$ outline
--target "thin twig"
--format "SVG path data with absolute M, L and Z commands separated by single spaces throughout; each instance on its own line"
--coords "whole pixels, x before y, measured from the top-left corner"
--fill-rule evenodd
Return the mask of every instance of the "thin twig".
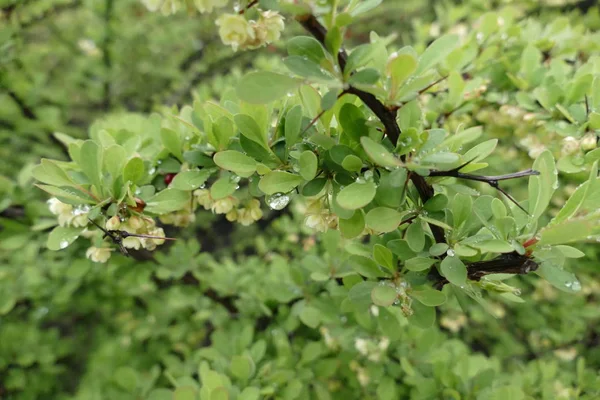
M 429 176 L 436 177 L 451 177 L 487 183 L 489 185 L 502 193 L 518 207 L 527 214 L 527 211 L 509 194 L 506 191 L 499 187 L 499 181 L 514 179 L 537 175 L 541 174 L 539 172 L 531 169 L 509 174 L 493 176 L 482 176 L 459 172 L 466 164 L 449 171 L 431 171 Z
M 255 5 L 258 4 L 259 0 L 252 0 L 247 6 L 239 11 L 238 14 L 242 15 L 246 12 L 245 11 L 249 9 Z

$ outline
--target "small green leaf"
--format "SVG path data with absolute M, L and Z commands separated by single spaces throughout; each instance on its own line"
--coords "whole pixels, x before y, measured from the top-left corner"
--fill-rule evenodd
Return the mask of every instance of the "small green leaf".
M 261 191 L 268 195 L 279 193 L 287 193 L 295 188 L 305 180 L 301 176 L 282 171 L 272 171 L 263 176 L 260 181 L 258 186 Z
M 301 133 L 302 117 L 303 110 L 301 105 L 296 105 L 290 109 L 286 115 L 285 122 L 285 135 L 286 145 L 288 149 L 298 142 Z
M 73 187 L 65 187 L 61 188 L 53 186 L 37 184 L 36 186 L 41 189 L 55 197 L 56 197 L 61 201 L 65 203 L 74 205 L 87 204 L 96 204 L 98 201 L 90 196 L 89 194 L 82 191 Z
M 309 306 L 304 306 L 301 311 L 299 317 L 302 322 L 306 325 L 314 329 L 318 327 L 321 321 L 321 312 L 317 308 Z
M 179 386 L 181 387 L 177 387 L 173 393 L 173 400 L 197 400 L 197 391 L 194 387 L 190 386 Z
M 432 307 L 438 306 L 444 304 L 446 301 L 446 297 L 444 293 L 440 291 L 432 289 L 428 287 L 422 287 L 418 290 L 411 291 L 410 296 L 416 299 L 424 305 Z
M 56 226 L 50 233 L 48 237 L 47 243 L 47 247 L 49 250 L 56 251 L 64 249 L 74 242 L 80 235 L 84 228 L 80 228 L 66 227 Z
M 415 71 L 415 75 L 419 75 L 431 68 L 446 58 L 454 49 L 459 43 L 459 37 L 453 34 L 449 34 L 440 37 L 430 44 L 423 54 L 419 57 L 419 63 Z
M 290 56 L 283 60 L 285 66 L 293 73 L 302 77 L 310 78 L 314 78 L 318 80 L 332 80 L 333 76 L 326 72 L 316 63 L 307 58 L 299 56 Z
M 104 169 L 110 174 L 113 181 L 117 178 L 123 174 L 123 168 L 127 158 L 125 149 L 119 145 L 113 145 L 105 149 L 103 163 L 104 161 Z
M 342 162 L 342 166 L 345 170 L 353 172 L 360 172 L 363 166 L 363 162 L 361 158 L 352 154 L 350 154 L 345 157 L 344 158 Z
M 425 234 L 423 230 L 422 223 L 415 221 L 407 228 L 405 237 L 409 246 L 413 251 L 418 252 L 422 251 L 425 245 Z
M 137 157 L 133 157 L 126 163 L 123 172 L 123 178 L 125 182 L 129 181 L 137 184 L 144 177 L 145 169 L 144 164 L 141 158 Z
M 210 188 L 210 193 L 211 197 L 215 200 L 221 199 L 231 195 L 235 192 L 238 184 L 234 180 L 230 179 L 230 175 L 226 174 L 213 183 Z
M 376 164 L 385 167 L 397 167 L 403 164 L 387 150 L 384 146 L 368 137 L 365 136 L 360 138 L 360 141 L 364 149 L 371 160 Z
M 434 259 L 422 257 L 415 257 L 407 260 L 406 259 L 405 266 L 408 270 L 415 271 L 423 271 L 429 269 L 437 261 Z
M 409 77 L 413 74 L 416 69 L 417 65 L 417 61 L 415 57 L 411 54 L 404 53 L 396 56 L 392 56 L 386 67 L 387 73 L 392 81 L 392 87 L 397 88 L 403 84 L 406 80 Z
M 155 195 L 147 201 L 145 211 L 147 212 L 161 215 L 176 211 L 184 208 L 190 199 L 190 195 L 188 192 L 170 188 L 168 188 Z
M 530 176 L 529 181 L 529 211 L 532 221 L 536 220 L 543 214 L 550 202 L 553 193 L 558 187 L 557 171 L 552 153 L 547 149 L 538 156 L 533 165 L 533 169 L 541 173 L 537 176 Z
M 263 104 L 272 102 L 282 97 L 300 85 L 303 81 L 284 75 L 267 71 L 260 71 L 258 72 L 250 72 L 242 78 L 237 87 L 237 94 L 240 99 L 246 102 L 254 104 Z
M 390 208 L 384 207 L 378 207 L 369 211 L 366 216 L 366 224 L 375 231 L 384 233 L 396 230 L 402 221 L 404 214 Z
M 377 283 L 372 281 L 362 281 L 352 286 L 348 294 L 349 299 L 357 308 L 361 309 L 365 309 L 372 304 L 371 295 L 373 288 L 377 286 Z
M 232 150 L 226 150 L 215 154 L 213 158 L 215 164 L 223 169 L 235 172 L 237 175 L 244 177 L 250 177 L 256 170 L 257 162 L 252 158 L 240 152 Z
M 508 243 L 502 240 L 493 239 L 491 240 L 483 241 L 476 243 L 471 244 L 472 247 L 477 248 L 483 252 L 500 253 L 510 253 L 516 250 Z
M 295 36 L 287 42 L 287 50 L 289 55 L 305 57 L 317 64 L 320 64 L 322 60 L 327 56 L 320 42 L 309 36 Z
M 256 369 L 255 363 L 250 356 L 244 355 L 239 355 L 233 357 L 230 364 L 230 369 L 233 376 L 243 381 L 245 381 L 252 377 Z
M 315 178 L 317 172 L 318 164 L 318 159 L 316 155 L 312 151 L 306 150 L 300 155 L 299 162 L 299 173 L 305 180 L 309 181 Z
M 365 223 L 364 215 L 362 210 L 356 210 L 351 218 L 347 219 L 339 218 L 339 229 L 343 237 L 347 239 L 351 239 L 357 237 L 364 231 Z
M 365 68 L 353 74 L 348 80 L 348 84 L 353 86 L 358 85 L 373 85 L 377 83 L 380 78 L 380 74 L 376 69 L 372 68 Z
M 377 266 L 377 264 L 370 258 L 358 255 L 352 255 L 348 260 L 349 263 L 352 269 L 361 275 L 368 278 L 378 278 L 387 276 L 387 273 Z
M 172 181 L 170 185 L 171 188 L 185 191 L 189 191 L 194 190 L 198 188 L 205 183 L 210 176 L 211 172 L 207 170 L 193 170 L 191 171 L 187 171 L 181 172 L 176 175 Z
M 242 135 L 263 147 L 264 149 L 269 150 L 269 147 L 267 141 L 267 132 L 265 131 L 263 132 L 255 120 L 251 116 L 244 114 L 236 114 L 234 117 L 235 122 Z
M 542 262 L 536 271 L 536 274 L 542 277 L 555 287 L 563 291 L 572 293 L 581 291 L 581 284 L 575 275 L 550 262 Z
M 95 142 L 91 140 L 87 140 L 82 144 L 79 157 L 80 157 L 80 166 L 85 175 L 86 175 L 92 184 L 100 191 L 103 189 L 102 168 L 103 149 Z
M 339 121 L 345 134 L 349 136 L 354 142 L 359 142 L 362 136 L 367 136 L 369 131 L 367 126 L 365 117 L 358 107 L 350 103 L 346 103 L 341 108 L 339 114 Z
M 56 186 L 70 186 L 74 185 L 74 183 L 64 170 L 55 162 L 47 159 L 42 159 L 40 164 L 33 168 L 32 173 L 33 178 L 43 183 Z
M 442 261 L 440 266 L 442 275 L 451 283 L 457 286 L 461 286 L 466 283 L 467 275 L 467 268 L 459 258 L 455 256 L 448 256 Z
M 374 183 L 370 182 L 363 183 L 355 182 L 345 187 L 338 193 L 337 202 L 342 209 L 353 210 L 361 208 L 365 206 L 371 202 L 375 196 L 376 192 L 376 187 Z
M 412 302 L 411 307 L 414 313 L 408 318 L 410 323 L 422 329 L 427 329 L 431 327 L 435 322 L 436 318 L 436 312 L 434 307 L 425 306 L 425 305 L 418 301 L 416 302 Z
M 380 306 L 386 307 L 392 305 L 396 300 L 398 296 L 397 292 L 393 287 L 386 285 L 378 285 L 372 289 L 371 294 L 371 298 L 374 304 Z
M 393 273 L 397 270 L 393 262 L 393 255 L 391 250 L 380 244 L 375 244 L 373 248 L 373 257 L 377 263 Z
M 180 161 L 183 161 L 182 148 L 183 148 L 180 135 L 179 133 L 167 128 L 161 128 L 161 138 L 163 146 L 173 155 Z

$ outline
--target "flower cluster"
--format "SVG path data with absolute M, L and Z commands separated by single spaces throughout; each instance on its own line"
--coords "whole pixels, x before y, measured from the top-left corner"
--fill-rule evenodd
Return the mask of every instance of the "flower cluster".
M 216 214 L 225 214 L 228 221 L 232 222 L 236 221 L 245 226 L 248 226 L 262 218 L 263 214 L 260 205 L 260 201 L 256 199 L 253 199 L 248 202 L 242 207 L 238 207 L 239 201 L 235 196 L 229 196 L 216 200 L 212 198 L 208 189 L 199 189 L 194 192 L 196 200 L 200 206 L 204 207 L 204 209 L 209 210 Z
M 278 40 L 284 28 L 284 18 L 278 13 L 274 11 L 263 11 L 257 21 L 252 20 L 248 21 L 243 15 L 235 14 L 223 14 L 217 19 L 216 23 L 219 27 L 219 34 L 223 43 L 227 45 L 231 45 L 234 51 L 250 49 L 255 49 Z
M 81 206 L 73 207 L 73 206 L 62 202 L 56 198 L 50 198 L 47 202 L 50 212 L 58 217 L 58 222 L 61 227 L 84 227 L 88 225 L 88 216 L 89 206 Z
M 159 216 L 160 221 L 165 224 L 172 225 L 179 227 L 187 227 L 195 221 L 195 214 L 191 210 L 187 209 L 181 210 Z
M 332 214 L 328 207 L 326 207 L 324 197 L 314 199 L 308 203 L 306 210 L 306 218 L 305 223 L 309 228 L 314 229 L 320 232 L 325 232 L 330 228 L 335 229 L 338 224 L 338 218 L 336 215 Z

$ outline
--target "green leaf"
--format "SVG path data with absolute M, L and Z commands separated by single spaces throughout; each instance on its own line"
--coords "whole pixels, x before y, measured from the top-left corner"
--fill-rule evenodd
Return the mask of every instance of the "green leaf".
M 396 291 L 393 287 L 383 284 L 385 285 L 379 285 L 373 288 L 371 292 L 371 298 L 374 304 L 376 305 L 385 307 L 390 306 L 395 302 L 398 296 Z
M 466 283 L 467 275 L 467 268 L 459 258 L 455 256 L 447 256 L 441 263 L 440 267 L 442 275 L 451 283 L 457 286 L 461 286 Z
M 129 393 L 134 393 L 137 387 L 139 380 L 138 374 L 136 370 L 130 367 L 119 367 L 114 371 L 113 378 L 114 382 L 123 389 Z
M 375 244 L 373 248 L 373 257 L 377 263 L 385 268 L 389 271 L 393 273 L 396 271 L 396 268 L 393 261 L 393 255 L 391 250 L 380 244 Z
M 180 135 L 179 133 L 167 128 L 161 128 L 161 140 L 164 147 L 173 155 L 180 161 L 183 162 L 182 148 L 183 148 Z
M 304 181 L 304 180 L 301 176 L 282 171 L 272 171 L 263 176 L 260 181 L 258 186 L 261 191 L 268 195 L 279 193 L 286 193 L 291 191 Z
M 581 284 L 574 274 L 563 269 L 551 262 L 542 262 L 536 271 L 536 274 L 542 277 L 559 290 L 572 293 L 581 291 Z
M 456 47 L 459 43 L 459 37 L 453 34 L 449 34 L 440 37 L 430 44 L 423 54 L 419 57 L 419 62 L 414 75 L 419 75 L 431 68 L 446 58 Z
M 589 217 L 567 220 L 560 223 L 548 226 L 541 230 L 538 245 L 542 246 L 547 245 L 565 244 L 584 240 L 588 237 L 600 233 L 600 224 L 598 221 L 598 217 L 596 215 L 595 219 Z
M 360 172 L 363 166 L 363 162 L 361 158 L 352 154 L 350 154 L 345 157 L 344 158 L 342 162 L 342 166 L 345 170 L 353 172 Z
M 409 246 L 413 251 L 417 252 L 422 251 L 425 245 L 425 234 L 421 223 L 415 221 L 407 228 L 405 237 Z
M 256 369 L 255 363 L 250 356 L 244 355 L 237 355 L 232 358 L 230 365 L 230 369 L 233 376 L 243 381 L 246 381 L 253 376 Z
M 229 117 L 225 116 L 220 116 L 212 125 L 212 132 L 218 143 L 218 148 L 223 149 L 227 148 L 230 140 L 236 134 L 233 123 Z M 184 158 L 185 160 L 185 153 Z
M 286 115 L 285 122 L 285 133 L 286 147 L 289 149 L 298 142 L 299 138 L 300 137 L 303 113 L 302 105 L 296 105 L 290 109 Z
M 189 191 L 194 190 L 198 188 L 205 183 L 210 176 L 211 172 L 207 170 L 193 170 L 191 171 L 187 171 L 181 172 L 176 175 L 172 181 L 170 185 L 171 188 L 185 191 Z
M 306 36 L 295 36 L 287 42 L 287 50 L 289 55 L 300 56 L 305 57 L 310 60 L 319 65 L 326 56 L 326 54 L 320 42 L 312 37 Z
M 59 186 L 70 186 L 75 185 L 73 181 L 61 167 L 53 161 L 46 159 L 42 159 L 40 164 L 32 169 L 32 177 L 39 181 L 50 185 Z
M 87 140 L 82 144 L 80 152 L 80 165 L 81 169 L 98 191 L 102 191 L 103 187 L 102 170 L 102 160 L 103 156 L 102 149 L 97 143 L 91 140 Z
M 406 259 L 405 266 L 408 270 L 415 271 L 423 271 L 429 269 L 437 261 L 434 259 L 422 257 L 415 257 L 407 260 Z
M 284 59 L 284 63 L 287 68 L 293 73 L 300 76 L 310 78 L 315 78 L 319 80 L 333 80 L 333 76 L 326 72 L 317 64 L 309 59 L 299 56 L 291 56 Z
M 110 174 L 113 181 L 117 178 L 123 174 L 123 168 L 127 158 L 125 149 L 119 145 L 113 145 L 105 149 L 103 163 L 104 161 L 104 169 Z
M 145 212 L 147 212 L 161 215 L 180 210 L 186 206 L 190 199 L 190 195 L 188 192 L 170 188 L 168 188 L 152 196 L 146 203 Z
M 409 76 L 410 76 L 414 73 L 417 67 L 417 61 L 415 57 L 411 54 L 404 53 L 396 56 L 392 56 L 386 67 L 387 73 L 392 81 L 392 87 L 397 88 L 403 84 Z
M 65 227 L 57 226 L 50 233 L 47 240 L 47 247 L 49 250 L 56 251 L 64 249 L 74 242 L 79 236 L 84 229 L 84 228 Z
M 232 150 L 226 150 L 215 154 L 213 158 L 215 164 L 223 169 L 235 172 L 238 175 L 244 177 L 250 177 L 256 170 L 257 162 L 252 158 L 240 152 Z
M 567 258 L 578 258 L 585 257 L 585 253 L 573 247 L 564 245 L 557 245 L 556 248 L 557 249 Z
M 422 329 L 427 329 L 431 327 L 435 322 L 436 318 L 436 313 L 435 308 L 426 306 L 420 302 L 412 302 L 411 307 L 414 313 L 408 318 L 410 323 Z
M 177 387 L 173 393 L 173 400 L 197 400 L 197 391 L 194 387 L 188 386 L 179 386 L 181 387 Z
M 363 276 L 369 278 L 378 278 L 387 276 L 388 274 L 378 267 L 376 263 L 370 258 L 358 255 L 352 255 L 348 260 L 351 268 L 358 273 Z
M 380 78 L 380 74 L 376 69 L 372 68 L 365 68 L 353 74 L 348 80 L 348 84 L 353 86 L 358 85 L 373 85 L 378 82 Z
M 477 248 L 483 252 L 502 253 L 510 253 L 516 250 L 508 243 L 502 240 L 493 239 L 489 240 L 470 244 L 472 247 Z
M 318 164 L 318 159 L 316 155 L 312 151 L 306 150 L 300 155 L 299 162 L 299 173 L 305 180 L 309 181 L 315 178 L 317 172 Z
M 364 44 L 358 46 L 352 51 L 348 57 L 346 65 L 344 71 L 344 76 L 350 76 L 350 73 L 357 69 L 366 65 L 372 60 L 372 55 L 376 47 L 372 44 Z
M 539 176 L 531 176 L 529 179 L 529 212 L 531 220 L 535 221 L 543 214 L 550 202 L 552 195 L 558 186 L 557 172 L 552 154 L 549 150 L 546 150 L 538 156 L 533 165 L 533 169 L 541 173 Z
M 237 87 L 237 95 L 243 101 L 254 104 L 263 104 L 272 102 L 286 95 L 300 85 L 303 81 L 284 75 L 268 71 L 250 72 L 242 78 Z
M 365 309 L 369 307 L 372 303 L 371 296 L 371 292 L 376 285 L 377 287 L 377 283 L 372 281 L 363 281 L 358 283 L 351 287 L 349 291 L 348 296 L 349 300 L 354 304 L 356 308 L 361 309 Z
M 256 121 L 251 116 L 244 114 L 236 114 L 234 117 L 235 122 L 242 135 L 263 147 L 264 149 L 269 150 L 269 147 L 267 141 L 267 132 L 260 129 L 260 128 Z
M 432 289 L 428 287 L 422 287 L 418 290 L 414 290 L 410 292 L 411 297 L 415 298 L 424 305 L 432 307 L 438 306 L 444 304 L 446 301 L 446 297 L 444 293 L 440 291 Z
M 65 203 L 74 205 L 87 204 L 96 204 L 98 201 L 86 193 L 73 187 L 66 187 L 60 188 L 55 186 L 43 185 L 39 184 L 35 186 L 56 197 L 61 201 Z
M 354 17 L 367 12 L 373 9 L 378 6 L 382 3 L 382 0 L 364 0 L 356 3 L 356 7 L 355 7 L 350 11 L 350 15 Z
M 221 199 L 227 197 L 231 195 L 236 191 L 238 184 L 230 178 L 229 174 L 225 174 L 212 184 L 210 188 L 210 193 L 211 197 L 215 200 Z
M 139 183 L 142 178 L 143 178 L 145 173 L 145 169 L 144 164 L 141 158 L 137 157 L 133 157 L 126 163 L 123 172 L 123 178 L 125 182 L 129 181 L 133 183 Z
M 370 182 L 363 183 L 355 182 L 345 187 L 338 193 L 337 202 L 342 209 L 353 210 L 361 208 L 365 206 L 371 202 L 375 196 L 376 192 L 376 187 L 374 183 Z
M 349 136 L 353 140 L 358 143 L 362 137 L 368 135 L 368 128 L 366 125 L 366 120 L 363 114 L 358 107 L 350 103 L 346 103 L 341 108 L 339 114 L 339 121 L 345 134 Z
M 356 210 L 352 217 L 348 219 L 339 218 L 339 229 L 343 237 L 347 239 L 351 239 L 359 236 L 364 230 L 365 225 L 365 221 L 364 216 L 362 210 Z
M 360 142 L 370 159 L 376 164 L 385 167 L 397 167 L 403 164 L 395 157 L 381 144 L 376 142 L 367 136 L 360 137 Z
M 366 216 L 366 224 L 375 231 L 384 233 L 396 230 L 402 221 L 404 214 L 390 208 L 384 207 L 378 207 L 369 211 Z
M 321 321 L 321 312 L 317 308 L 305 305 L 302 309 L 299 316 L 300 320 L 306 325 L 312 328 L 317 328 Z

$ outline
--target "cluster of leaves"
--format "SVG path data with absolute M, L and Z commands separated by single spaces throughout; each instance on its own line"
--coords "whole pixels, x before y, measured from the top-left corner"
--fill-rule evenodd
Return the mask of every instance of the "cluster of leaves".
M 321 3 L 319 8 L 284 7 L 312 36 L 294 36 L 285 43 L 288 57 L 257 72 L 216 83 L 220 101 L 197 101 L 191 106 L 169 108 L 148 117 L 131 114 L 113 116 L 91 126 L 88 141 L 76 135 L 54 134 L 70 155 L 67 162 L 46 159 L 3 184 L 2 219 L 0 286 L 0 322 L 8 328 L 0 332 L 0 395 L 23 397 L 156 399 L 361 398 L 596 398 L 600 389 L 596 375 L 599 354 L 587 350 L 597 339 L 592 329 L 599 316 L 594 306 L 599 292 L 591 265 L 599 256 L 593 247 L 584 253 L 565 243 L 595 241 L 599 233 L 598 152 L 582 140 L 597 133 L 598 36 L 586 30 L 595 23 L 593 18 L 556 19 L 554 13 L 526 19 L 527 7 L 508 7 L 493 13 L 477 12 L 478 4 L 440 6 L 437 29 L 445 31 L 462 19 L 466 28 L 440 36 L 434 25 L 415 23 L 416 36 L 429 31 L 411 47 L 399 47 L 393 38 L 373 34 L 347 55 L 341 40 L 366 16 L 388 9 L 388 1 Z M 83 259 L 82 239 L 92 227 L 59 226 L 29 187 L 33 176 L 39 187 L 98 221 L 116 215 L 125 218 L 138 215 L 166 220 L 174 213 L 199 213 L 193 229 L 170 231 L 180 239 L 165 252 L 134 254 L 137 260 L 114 256 L 105 268 Z M 272 208 L 258 224 L 242 228 L 197 209 L 193 191 L 206 188 L 212 201 L 231 198 L 244 205 L 256 197 Z M 565 265 L 570 258 L 580 258 L 584 288 Z M 543 147 L 534 149 L 526 140 L 515 151 L 514 142 L 534 132 Z M 578 140 L 577 151 L 566 151 L 558 136 Z M 535 169 L 517 176 L 528 179 L 502 181 L 519 167 Z M 558 186 L 561 181 L 582 184 L 569 192 Z M 538 277 L 512 278 L 536 269 Z M 259 2 L 262 8 L 277 8 L 277 2 Z M 25 206 L 12 216 L 14 202 Z M 491 176 L 473 174 L 485 168 Z M 564 199 L 552 203 L 555 192 Z

